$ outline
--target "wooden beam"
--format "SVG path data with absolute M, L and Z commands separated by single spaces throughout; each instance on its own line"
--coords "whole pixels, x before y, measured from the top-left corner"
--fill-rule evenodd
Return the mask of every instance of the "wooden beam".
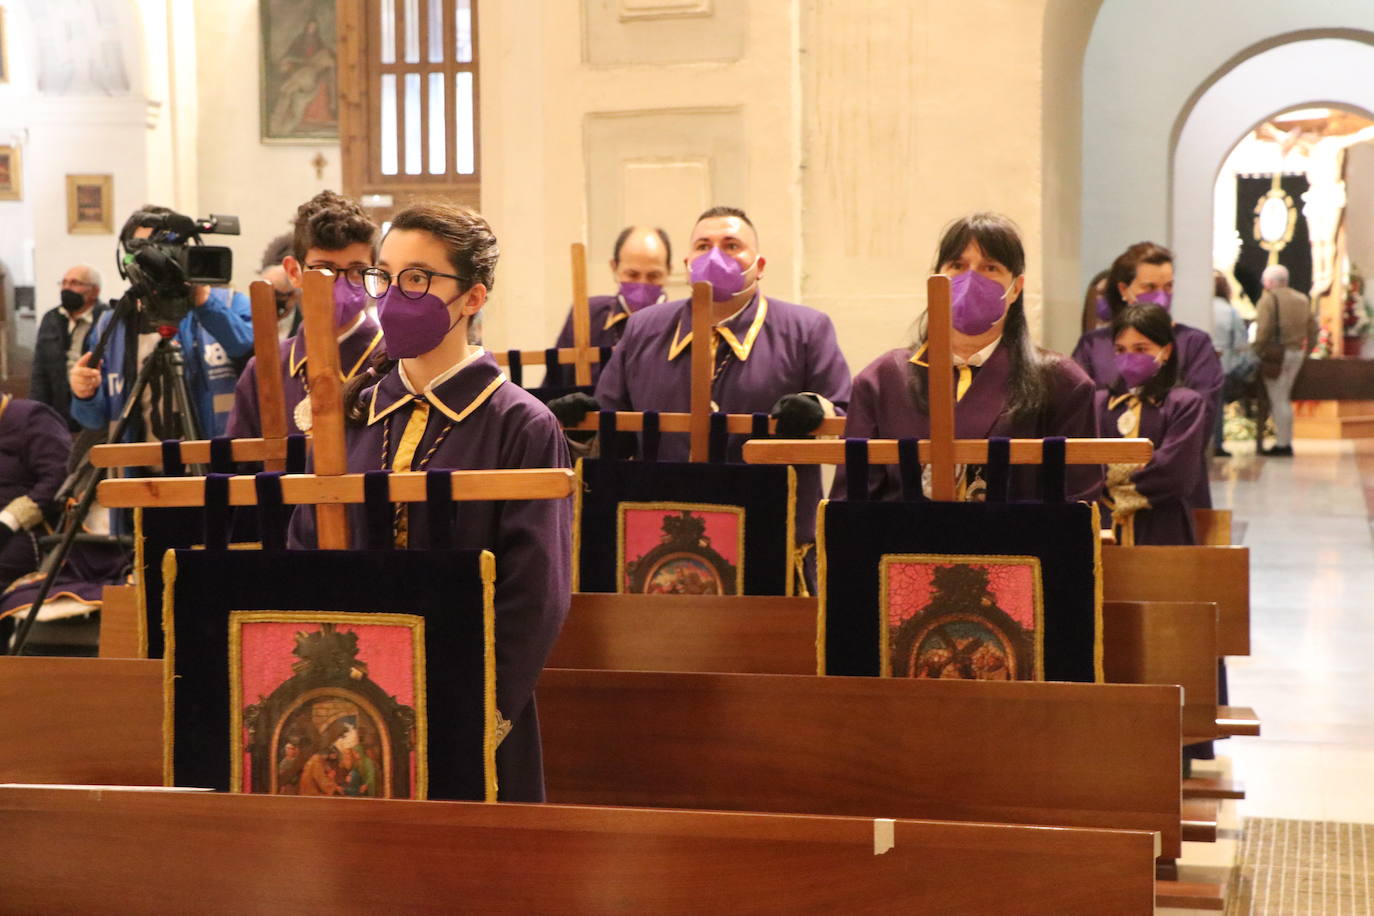
M 326 477 L 345 474 L 347 470 L 340 363 L 334 318 L 333 297 L 334 273 L 310 270 L 305 273 L 303 294 L 304 330 L 307 354 L 307 375 L 311 401 L 314 468 L 315 474 Z M 349 543 L 347 515 L 343 505 L 326 505 L 316 507 L 316 523 L 319 549 L 348 549 Z
M 453 499 L 460 501 L 489 501 L 519 499 L 550 499 L 566 497 L 573 492 L 573 472 L 566 469 L 518 469 L 495 471 L 451 471 Z M 142 477 L 102 481 L 98 491 L 101 504 L 111 508 L 201 506 L 204 501 L 204 477 Z M 344 512 L 345 504 L 359 504 L 364 501 L 363 474 L 347 474 L 328 477 L 308 475 L 287 475 L 282 478 L 283 501 L 288 504 L 311 504 Z M 425 472 L 395 472 L 389 478 L 390 500 L 402 503 L 425 502 Z M 229 503 L 236 506 L 256 505 L 255 482 L 253 476 L 243 475 L 229 480 Z
M 586 250 L 584 243 L 577 242 L 571 245 L 572 291 L 573 295 L 572 310 L 575 355 L 574 362 L 574 381 L 576 386 L 587 386 L 592 384 L 591 364 L 587 357 L 587 352 L 590 347 L 590 311 L 587 287 L 587 273 Z
M 288 435 L 284 389 L 282 380 L 280 348 L 278 342 L 278 319 L 274 287 L 266 281 L 257 279 L 250 284 L 254 344 L 257 403 L 262 437 L 268 439 L 281 439 Z M 275 471 L 285 470 L 284 455 L 280 458 L 264 459 L 264 470 Z
M 951 328 L 950 283 L 948 277 L 937 274 L 929 277 L 927 283 L 927 341 L 926 358 L 928 366 L 927 396 L 930 432 L 931 497 L 937 501 L 954 501 L 956 492 L 954 476 L 956 463 L 954 455 L 955 413 Z
M 845 460 L 845 442 L 833 440 L 755 440 L 745 443 L 743 451 L 745 463 L 764 464 L 843 464 Z M 1147 463 L 1154 452 L 1149 439 L 1072 439 L 1067 439 L 1066 458 L 1068 464 Z M 983 439 L 952 441 L 952 461 L 964 464 L 983 464 L 988 460 L 988 441 Z M 1011 464 L 1038 464 L 1042 461 L 1043 439 L 1013 439 L 1011 443 Z M 869 439 L 869 459 L 874 464 L 897 464 L 899 460 L 897 440 Z M 922 440 L 920 447 L 921 461 L 930 463 L 932 456 L 932 440 Z
M 701 282 L 692 284 L 691 314 L 692 340 L 691 349 L 690 420 L 690 461 L 703 462 L 708 461 L 710 420 L 712 395 L 712 379 L 714 367 L 714 334 L 712 316 L 712 288 L 709 283 Z
M 104 468 L 137 467 L 162 467 L 162 446 L 156 442 L 101 444 L 89 450 L 92 466 Z M 287 453 L 287 444 L 285 438 L 243 438 L 231 440 L 230 451 L 234 462 L 259 462 L 278 461 L 284 464 Z M 180 443 L 180 451 L 183 462 L 187 464 L 208 464 L 210 459 L 210 440 L 187 440 Z

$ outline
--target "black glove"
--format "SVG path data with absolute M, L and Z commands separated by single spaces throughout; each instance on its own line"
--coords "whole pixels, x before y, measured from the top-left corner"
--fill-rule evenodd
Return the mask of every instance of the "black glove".
M 14 535 L 16 532 L 7 525 L 3 523 L 0 523 L 0 550 L 4 547 Z
M 826 416 L 816 395 L 810 394 L 788 394 L 777 400 L 770 413 L 770 417 L 777 420 L 776 435 L 780 438 L 808 438 L 819 426 Z
M 594 397 L 581 392 L 577 392 L 551 400 L 547 406 L 564 427 L 579 425 L 591 413 L 600 411 L 601 407 Z

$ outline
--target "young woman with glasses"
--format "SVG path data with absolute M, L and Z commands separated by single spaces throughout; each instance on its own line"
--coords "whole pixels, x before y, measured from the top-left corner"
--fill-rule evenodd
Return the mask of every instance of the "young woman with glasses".
M 568 467 L 569 457 L 562 428 L 546 407 L 520 387 L 508 382 L 490 352 L 468 343 L 468 324 L 483 307 L 494 282 L 499 246 L 486 220 L 474 211 L 439 203 L 421 203 L 397 213 L 381 243 L 377 265 L 363 273 L 364 287 L 376 304 L 384 342 L 371 367 L 345 390 L 349 472 Z M 455 548 L 489 548 L 497 558 L 496 603 L 497 709 L 513 726 L 496 751 L 500 800 L 540 801 L 544 792 L 533 688 L 561 627 L 570 600 L 571 504 L 566 500 L 455 503 Z M 397 506 L 392 534 L 398 548 L 426 547 L 425 505 Z M 292 521 L 292 543 L 314 546 L 314 512 L 302 506 Z M 367 526 L 363 510 L 357 508 L 351 527 L 358 547 Z

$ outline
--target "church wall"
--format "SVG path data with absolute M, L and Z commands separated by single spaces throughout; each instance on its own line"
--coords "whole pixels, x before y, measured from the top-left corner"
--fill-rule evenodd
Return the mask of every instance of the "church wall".
M 199 217 L 213 212 L 240 216 L 243 235 L 206 237 L 208 243 L 229 245 L 234 251 L 235 286 L 244 290 L 256 275 L 263 249 L 272 238 L 288 229 L 298 205 L 323 189 L 341 190 L 339 143 L 263 144 L 259 125 L 260 31 L 257 0 L 195 0 L 195 57 L 198 91 L 196 103 L 197 142 L 195 199 L 184 204 Z M 321 153 L 326 163 L 320 176 L 311 161 Z
M 1079 270 L 1080 287 L 1130 243 L 1146 238 L 1170 240 L 1170 153 L 1178 118 L 1192 96 L 1238 55 L 1253 47 L 1281 43 L 1280 35 L 1307 30 L 1374 30 L 1374 7 L 1364 0 L 1326 0 L 1319 4 L 1292 3 L 1285 0 L 1215 0 L 1202 4 L 1185 0 L 1158 0 L 1147 5 L 1129 0 L 1105 0 L 1084 58 L 1082 258 Z M 1206 298 L 1197 301 L 1195 289 L 1177 307 L 1208 327 Z M 1197 210 L 1203 224 L 1198 239 L 1211 238 L 1210 214 L 1202 216 L 1211 193 L 1210 182 Z M 1206 259 L 1209 253 L 1204 247 L 1178 256 Z M 1221 156 L 1205 167 L 1216 170 Z

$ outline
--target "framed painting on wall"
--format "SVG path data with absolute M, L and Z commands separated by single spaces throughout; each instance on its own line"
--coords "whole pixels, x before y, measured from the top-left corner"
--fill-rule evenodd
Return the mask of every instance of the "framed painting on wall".
M 22 196 L 21 154 L 20 147 L 12 145 L 0 145 L 0 200 L 20 200 Z
M 309 144 L 339 139 L 338 117 L 335 2 L 330 0 L 260 0 L 261 50 L 260 113 L 261 137 L 264 142 Z
M 69 234 L 111 234 L 113 230 L 112 205 L 112 193 L 113 175 L 67 175 L 67 206 Z

